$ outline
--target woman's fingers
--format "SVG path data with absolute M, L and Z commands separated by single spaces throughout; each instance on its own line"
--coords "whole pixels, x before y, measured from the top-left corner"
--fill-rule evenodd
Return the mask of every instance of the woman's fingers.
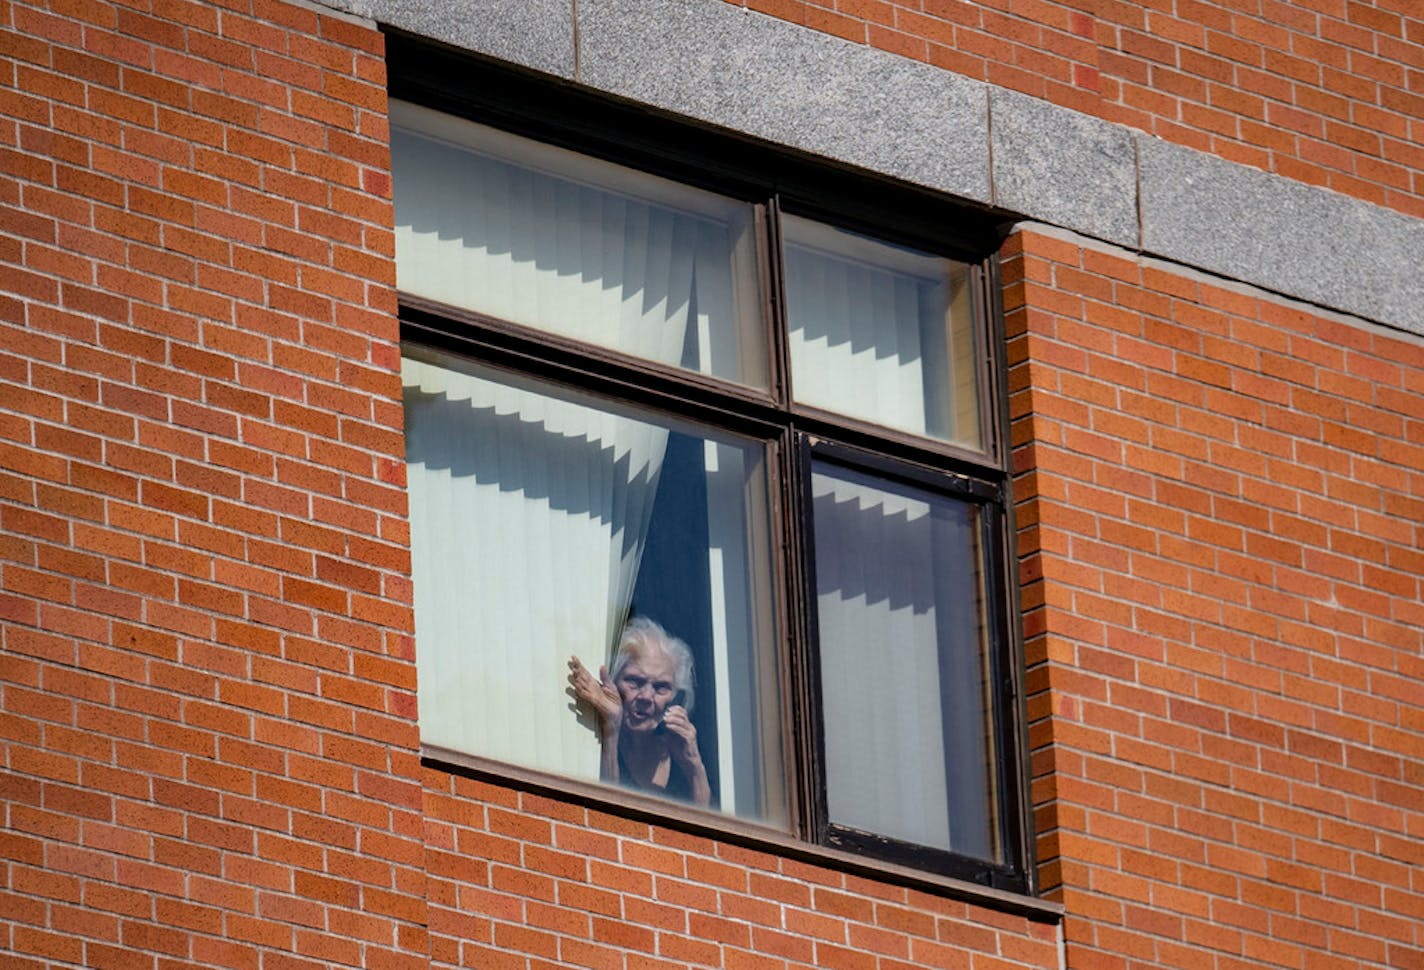
M 576 692 L 582 697 L 589 699 L 595 699 L 601 693 L 598 689 L 598 685 L 592 675 L 577 657 L 570 657 L 568 664 L 570 671 L 570 681 Z
M 695 737 L 695 727 L 690 720 L 687 714 L 686 709 L 680 706 L 670 706 L 665 710 L 663 722 L 670 730 L 687 739 Z

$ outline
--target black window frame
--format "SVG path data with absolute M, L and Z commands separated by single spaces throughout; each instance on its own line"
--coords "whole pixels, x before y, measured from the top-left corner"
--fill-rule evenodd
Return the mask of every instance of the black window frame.
M 790 733 L 791 837 L 865 860 L 871 872 L 886 864 L 1020 894 L 1035 893 L 1022 647 L 1010 482 L 1006 366 L 997 256 L 1006 225 L 997 215 L 925 190 L 665 115 L 393 30 L 386 31 L 389 96 L 755 204 L 762 243 L 769 380 L 764 392 L 606 351 L 400 292 L 401 342 L 455 353 L 485 363 L 685 417 L 766 441 L 778 467 L 772 469 L 772 506 L 782 545 L 777 622 L 784 638 L 782 699 Z M 982 509 L 993 733 L 998 751 L 995 779 L 1000 797 L 995 823 L 1003 861 L 996 863 L 838 828 L 827 819 L 817 660 L 810 511 L 810 470 L 813 457 L 972 501 Z M 782 210 L 970 264 L 978 353 L 981 452 L 860 422 L 791 402 L 779 221 Z M 729 819 L 674 807 L 650 812 L 647 799 L 618 790 L 580 791 L 578 797 L 746 840 L 750 830 Z M 532 772 L 495 767 L 489 775 L 558 793 L 562 786 Z M 427 760 L 454 768 L 436 753 Z

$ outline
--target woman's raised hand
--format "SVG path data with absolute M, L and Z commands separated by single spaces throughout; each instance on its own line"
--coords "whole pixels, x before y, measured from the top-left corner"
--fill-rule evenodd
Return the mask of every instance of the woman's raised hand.
M 568 660 L 570 683 L 577 697 L 591 705 L 598 716 L 604 737 L 616 736 L 621 726 L 622 714 L 622 703 L 617 690 L 610 677 L 606 666 L 601 666 L 596 678 L 575 655 Z

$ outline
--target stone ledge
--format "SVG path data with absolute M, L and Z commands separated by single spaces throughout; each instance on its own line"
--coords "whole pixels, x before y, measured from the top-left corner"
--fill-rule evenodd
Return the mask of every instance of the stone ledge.
M 982 203 L 990 202 L 987 144 L 987 86 L 958 75 L 723 3 L 690 3 L 685 0 L 579 0 L 580 83 L 702 121 Z
M 995 88 L 990 92 L 994 205 L 1128 247 L 1140 244 L 1136 199 L 1136 146 L 1131 132 L 1123 127 L 1008 90 Z
M 1138 137 L 1140 160 L 1139 193 L 1143 251 L 1315 303 L 1424 334 L 1424 221 L 1325 190 L 1142 135 Z
M 314 0 L 324 6 L 489 57 L 571 80 L 575 73 L 575 46 L 571 0 Z

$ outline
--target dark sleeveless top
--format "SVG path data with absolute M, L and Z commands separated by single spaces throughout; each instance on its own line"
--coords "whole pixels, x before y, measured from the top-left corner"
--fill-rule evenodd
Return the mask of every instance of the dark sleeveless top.
M 670 759 L 669 772 L 666 788 L 642 785 L 634 778 L 625 761 L 621 749 L 618 753 L 618 767 L 620 784 L 633 790 L 642 791 L 681 801 L 690 802 L 693 796 L 691 782 L 674 759 Z

